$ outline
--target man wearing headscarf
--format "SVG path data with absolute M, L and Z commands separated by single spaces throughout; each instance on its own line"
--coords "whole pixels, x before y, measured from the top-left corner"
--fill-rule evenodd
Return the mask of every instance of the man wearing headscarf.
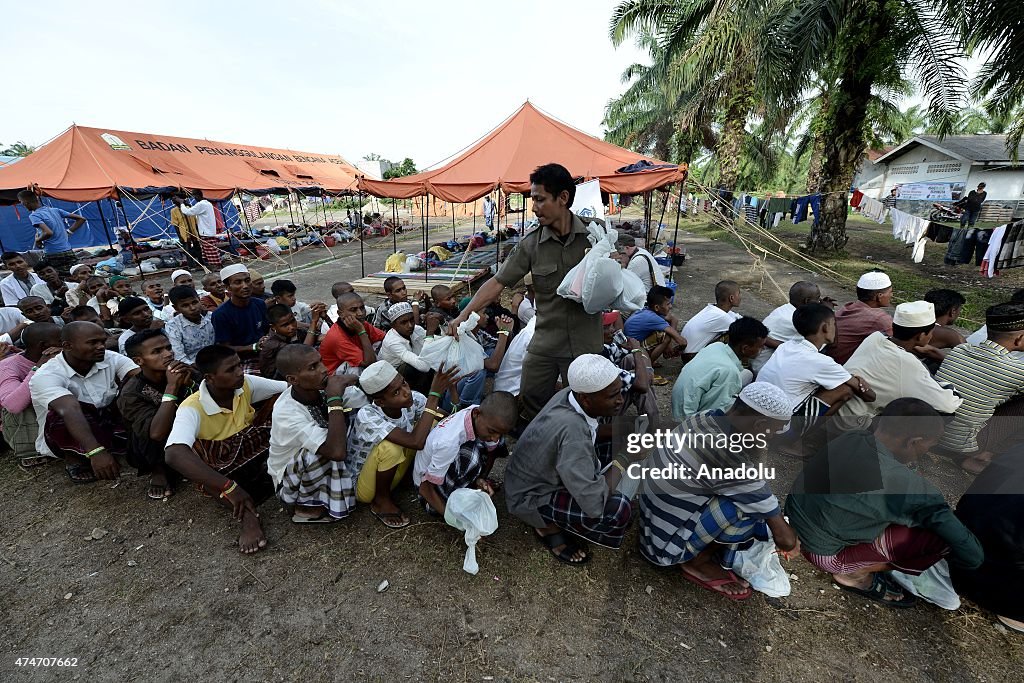
M 583 354 L 574 360 L 568 367 L 568 386 L 554 395 L 528 426 L 517 443 L 515 457 L 510 460 L 505 479 L 508 510 L 534 528 L 537 536 L 555 558 L 570 565 L 583 565 L 591 559 L 587 543 L 564 532 L 616 549 L 620 546 L 631 519 L 630 500 L 615 490 L 625 469 L 621 462 L 603 463 L 594 448 L 600 418 L 617 415 L 623 402 L 619 368 L 606 358 L 595 354 Z

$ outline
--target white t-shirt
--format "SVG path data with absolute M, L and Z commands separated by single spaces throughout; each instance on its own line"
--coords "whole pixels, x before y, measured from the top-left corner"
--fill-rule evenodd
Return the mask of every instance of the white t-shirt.
M 696 353 L 725 333 L 733 322 L 743 316 L 733 311 L 726 312 L 714 304 L 709 304 L 689 320 L 684 326 L 681 333 L 687 342 L 685 353 Z
M 190 207 L 184 204 L 179 207 L 181 211 L 184 215 L 196 217 L 198 231 L 200 236 L 211 237 L 216 236 L 216 220 L 214 208 L 208 200 L 204 199 Z
M 346 461 L 354 477 L 358 477 L 363 465 L 373 448 L 384 440 L 395 429 L 411 432 L 422 415 L 427 398 L 418 392 L 412 391 L 413 404 L 409 408 L 405 408 L 397 418 L 387 416 L 381 407 L 372 402 L 363 407 L 356 413 L 348 435 L 348 454 Z
M 646 290 L 649 291 L 655 285 L 665 286 L 665 278 L 660 265 L 655 261 L 653 255 L 644 248 L 638 247 L 628 262 L 627 269 L 637 275 L 643 282 Z M 654 279 L 652 281 L 652 271 L 654 275 Z
M 758 381 L 767 382 L 782 388 L 793 402 L 794 407 L 798 406 L 821 387 L 827 390 L 835 389 L 851 379 L 850 373 L 830 357 L 821 353 L 806 339 L 802 338 L 798 341 L 788 341 L 778 347 L 758 375 Z
M 519 307 L 518 306 L 517 316 L 522 324 L 525 325 L 536 316 L 536 310 L 534 304 L 528 298 L 524 297 L 524 298 Z
M 31 289 L 30 295 L 42 298 L 47 305 L 52 304 L 55 298 L 48 285 L 44 282 L 36 285 Z M 64 284 L 68 287 L 68 291 L 70 291 L 77 288 L 78 283 L 71 283 L 65 282 Z
M 67 363 L 62 352 L 39 368 L 30 381 L 30 389 L 38 424 L 37 451 L 43 454 L 50 454 L 44 439 L 44 426 L 50 403 L 64 396 L 72 396 L 81 403 L 88 403 L 100 408 L 108 406 L 116 399 L 119 389 L 119 382 L 139 366 L 123 355 L 107 350 L 102 361 L 93 365 L 86 375 L 82 376 Z
M 796 307 L 789 302 L 775 309 L 764 318 L 763 323 L 769 330 L 769 337 L 777 342 L 796 341 L 803 338 L 795 329 L 792 320 Z M 755 373 L 759 371 L 771 356 L 774 349 L 765 346 L 758 355 L 751 362 L 751 368 Z
M 428 436 L 423 450 L 417 453 L 413 467 L 412 476 L 414 484 L 418 487 L 424 479 L 438 485 L 443 483 L 449 467 L 458 455 L 461 445 L 476 438 L 472 427 L 472 410 L 479 406 L 473 405 L 449 416 L 434 426 Z
M 524 360 L 530 343 L 534 335 L 536 326 L 536 317 L 533 317 L 511 341 L 503 357 L 494 381 L 493 391 L 505 391 L 515 395 L 519 395 Z
M 8 333 L 14 329 L 17 325 L 29 321 L 23 315 L 18 308 L 12 307 L 0 307 L 0 342 L 13 343 L 13 341 Z
M 190 448 L 194 445 L 200 430 L 201 417 L 197 409 L 187 406 L 180 406 L 177 410 L 171 431 L 166 442 L 166 446 L 177 445 L 184 445 Z M 283 392 L 289 385 L 285 382 L 246 374 L 243 381 L 251 386 L 251 403 L 257 403 Z M 204 413 L 208 415 L 231 411 L 222 409 L 208 391 L 206 381 L 202 380 L 199 389 L 199 404 Z M 235 391 L 236 399 L 244 393 L 244 387 Z
M 303 404 L 292 397 L 292 388 L 288 387 L 280 395 L 276 401 L 273 408 L 268 461 L 268 471 L 276 486 L 280 485 L 283 474 L 288 464 L 297 458 L 304 452 L 317 452 L 326 440 L 328 429 L 317 409 Z
M 30 295 L 33 288 L 40 284 L 44 284 L 42 280 L 34 273 L 28 272 L 27 282 L 16 279 L 13 273 L 0 280 L 0 295 L 2 295 L 3 301 L 7 306 L 16 306 L 20 300 Z
M 424 328 L 415 325 L 411 340 L 404 338 L 393 328 L 387 331 L 381 344 L 379 358 L 392 364 L 397 370 L 403 362 L 422 372 L 430 371 L 430 365 L 418 357 L 422 350 L 426 334 Z

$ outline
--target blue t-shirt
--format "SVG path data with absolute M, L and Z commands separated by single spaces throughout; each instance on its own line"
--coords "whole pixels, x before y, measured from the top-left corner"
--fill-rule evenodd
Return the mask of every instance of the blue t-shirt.
M 269 327 L 265 304 L 260 298 L 252 297 L 246 307 L 235 306 L 229 299 L 219 306 L 212 314 L 212 322 L 214 327 L 216 343 L 234 346 L 245 346 L 254 344 L 267 334 Z
M 71 214 L 65 210 L 53 207 L 43 206 L 29 213 L 29 221 L 34 226 L 45 224 L 54 233 L 51 237 L 43 242 L 44 253 L 51 254 L 64 252 L 72 250 L 65 221 Z
M 649 308 L 645 308 L 630 316 L 624 325 L 624 332 L 626 336 L 642 342 L 653 333 L 665 330 L 669 325 L 668 321 Z

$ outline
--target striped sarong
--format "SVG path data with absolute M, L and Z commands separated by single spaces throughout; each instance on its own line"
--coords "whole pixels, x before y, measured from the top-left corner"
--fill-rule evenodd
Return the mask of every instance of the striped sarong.
M 733 502 L 721 496 L 710 497 L 702 506 L 693 503 L 700 498 L 665 494 L 641 496 L 640 514 L 641 518 L 641 555 L 656 565 L 667 566 L 689 562 L 715 543 L 719 545 L 721 550 L 720 565 L 730 567 L 734 564 L 736 551 L 749 547 L 754 539 L 766 541 L 770 539 L 766 522 L 743 514 Z M 678 525 L 669 537 L 661 538 L 656 545 L 645 541 L 652 534 L 661 535 L 673 510 L 679 514 L 675 516 Z
M 220 268 L 221 262 L 220 251 L 218 247 L 218 241 L 216 237 L 202 237 L 200 241 L 201 250 L 203 258 L 209 268 Z
M 345 463 L 321 458 L 315 453 L 307 450 L 303 450 L 285 467 L 277 493 L 282 502 L 288 505 L 317 506 L 323 507 L 332 518 L 341 519 L 347 517 L 356 506 L 355 482 Z
M 835 555 L 817 555 L 802 548 L 802 553 L 809 562 L 823 571 L 833 574 L 851 574 L 875 565 L 887 564 L 904 573 L 918 575 L 949 554 L 950 548 L 942 538 L 930 530 L 922 528 L 913 528 L 894 524 L 887 527 L 880 536 L 871 542 L 848 546 Z

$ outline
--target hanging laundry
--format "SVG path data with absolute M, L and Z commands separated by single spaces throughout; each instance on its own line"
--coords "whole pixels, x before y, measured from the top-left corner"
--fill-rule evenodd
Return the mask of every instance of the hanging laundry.
M 928 239 L 923 237 L 916 242 L 912 251 L 911 258 L 914 263 L 922 263 L 924 258 L 925 246 Z
M 866 217 L 871 219 L 881 224 L 885 222 L 885 218 L 887 211 L 886 207 L 880 202 L 872 198 L 864 196 L 861 200 L 859 207 L 860 212 Z
M 814 223 L 817 224 L 820 218 L 821 212 L 820 203 L 821 205 L 821 194 L 814 194 L 807 196 L 799 197 L 794 200 L 792 208 L 793 210 L 793 223 L 797 224 L 807 219 L 807 212 L 809 207 L 813 211 L 814 217 Z
M 864 195 L 859 189 L 855 189 L 851 197 L 850 202 L 850 206 L 857 209 L 860 205 Z
M 914 245 L 911 255 L 912 260 L 917 264 L 923 261 L 925 243 L 927 240 L 926 235 L 929 224 L 928 220 L 912 215 L 893 208 L 890 213 L 893 225 L 893 234 L 895 238 L 906 244 Z
M 933 221 L 929 223 L 926 233 L 927 238 L 935 242 L 944 244 L 949 242 L 953 232 L 954 228 Z
M 1005 225 L 994 228 L 980 267 L 980 273 L 990 278 L 998 274 L 996 267 L 998 259 L 998 255 L 1001 250 L 1004 240 L 1007 226 Z
M 745 221 L 753 225 L 758 225 L 758 212 L 756 207 L 751 202 L 743 207 Z
M 995 270 L 1002 270 L 1024 266 L 1024 220 L 1020 220 L 1005 226 L 1005 233 L 1002 239 L 995 266 Z

